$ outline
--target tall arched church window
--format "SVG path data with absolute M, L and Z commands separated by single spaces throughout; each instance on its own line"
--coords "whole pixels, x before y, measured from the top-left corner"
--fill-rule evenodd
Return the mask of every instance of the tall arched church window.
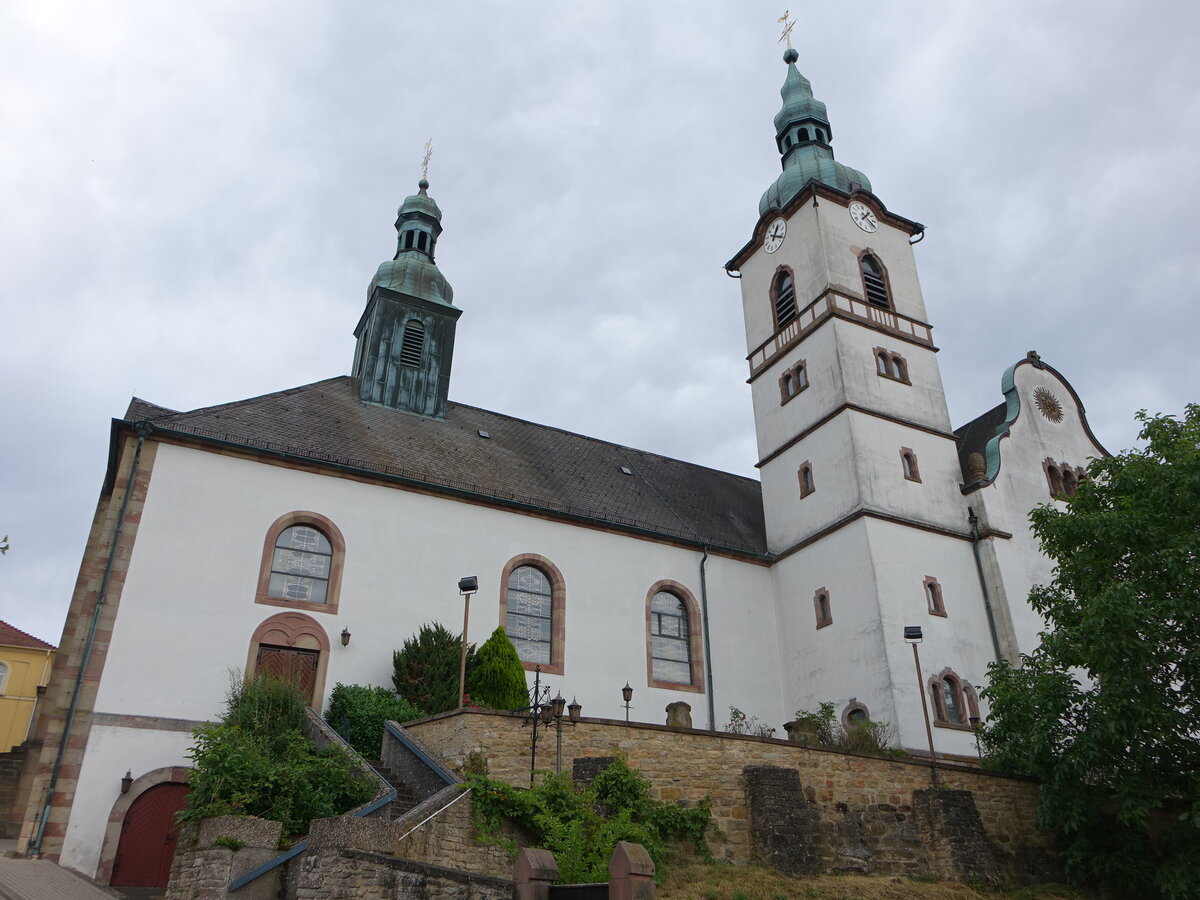
M 298 511 L 283 515 L 268 529 L 255 599 L 260 603 L 331 613 L 337 612 L 342 565 L 345 553 L 345 544 L 339 530 L 328 518 L 312 512 Z
M 416 319 L 410 319 L 405 324 L 402 338 L 399 361 L 401 365 L 409 367 L 420 367 L 424 355 L 425 329 L 423 323 Z
M 794 281 L 791 271 L 787 269 L 781 269 L 777 274 L 773 283 L 772 292 L 776 329 L 781 328 L 796 318 L 797 312 Z
M 865 253 L 860 260 L 860 265 L 864 288 L 864 294 L 868 302 L 876 306 L 886 309 L 891 309 L 892 305 L 890 300 L 885 273 L 882 266 L 876 257 L 869 253 Z
M 666 689 L 699 692 L 703 691 L 703 660 L 701 652 L 701 631 L 698 608 L 694 598 L 684 586 L 674 581 L 664 580 L 653 585 L 647 595 L 647 627 L 646 638 L 648 686 Z
M 501 624 L 512 641 L 525 668 L 530 671 L 539 665 L 544 673 L 563 674 L 565 627 L 565 587 L 561 573 L 548 559 L 534 554 L 525 554 L 508 561 L 502 573 L 500 601 Z

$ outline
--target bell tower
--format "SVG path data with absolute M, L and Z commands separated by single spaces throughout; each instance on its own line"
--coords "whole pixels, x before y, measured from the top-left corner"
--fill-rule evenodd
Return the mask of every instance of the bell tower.
M 825 105 L 814 97 L 811 84 L 796 68 L 797 52 L 789 47 L 784 55 L 787 71 L 774 124 L 782 171 L 759 200 L 759 217 L 750 240 L 725 267 L 740 280 L 767 536 L 777 588 L 780 652 L 784 670 L 785 703 L 814 708 L 821 700 L 859 698 L 875 718 L 896 723 L 905 746 L 924 746 L 919 700 L 902 636 L 903 625 L 923 625 L 930 642 L 937 636 L 962 649 L 981 640 L 982 659 L 988 658 L 987 630 L 975 621 L 982 614 L 956 448 L 911 244 L 923 237 L 923 226 L 886 209 L 865 174 L 834 159 L 832 129 Z M 948 615 L 940 606 L 942 590 L 959 602 Z M 936 584 L 938 603 L 932 602 L 929 584 Z
M 441 232 L 441 209 L 427 193 L 428 180 L 421 178 L 418 193 L 407 197 L 399 209 L 395 225 L 399 242 L 394 258 L 381 264 L 368 289 L 368 304 L 354 332 L 357 344 L 352 374 L 358 382 L 360 396 L 363 401 L 432 417 L 444 418 L 452 360 L 456 323 L 462 311 L 452 304 L 453 291 L 435 263 L 435 247 Z

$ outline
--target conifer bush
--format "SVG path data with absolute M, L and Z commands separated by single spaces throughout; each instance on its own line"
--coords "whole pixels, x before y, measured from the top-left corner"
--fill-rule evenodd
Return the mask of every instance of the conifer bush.
M 429 715 L 459 708 L 458 688 L 461 644 L 461 636 L 454 634 L 439 623 L 422 625 L 418 633 L 405 641 L 401 648 L 393 653 L 393 684 L 397 693 L 411 704 Z M 468 681 L 474 667 L 475 659 L 475 646 L 469 644 L 467 652 L 467 671 Z
M 330 726 L 358 752 L 371 759 L 379 758 L 383 737 L 385 720 L 404 722 L 423 717 L 424 712 L 390 690 L 380 686 L 347 685 L 338 683 L 331 694 L 326 719 Z
M 524 668 L 514 646 L 502 627 L 497 627 L 490 637 L 480 646 L 475 659 L 475 667 L 468 682 L 468 692 L 474 705 L 501 710 L 517 710 L 526 707 L 529 702 Z

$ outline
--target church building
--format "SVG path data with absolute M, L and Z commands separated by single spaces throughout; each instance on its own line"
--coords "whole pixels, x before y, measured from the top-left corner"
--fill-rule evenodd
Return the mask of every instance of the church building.
M 42 748 L 26 779 L 22 845 L 108 883 L 122 882 L 121 826 L 134 804 L 175 808 L 186 774 L 193 727 L 220 715 L 231 672 L 284 672 L 298 679 L 319 713 L 335 683 L 390 685 L 392 651 L 423 624 L 437 620 L 458 631 L 460 576 L 478 576 L 468 637 L 477 643 L 502 624 L 529 670 L 595 717 L 622 718 L 621 687 L 635 688 L 633 719 L 661 723 L 667 703 L 688 701 L 696 728 L 721 729 L 732 705 L 778 729 L 799 710 L 831 700 L 843 721 L 891 722 L 903 747 L 926 753 L 925 699 L 937 753 L 974 757 L 973 719 L 986 713 L 977 694 L 990 662 L 1033 650 L 1042 622 L 1025 600 L 1032 584 L 1049 581 L 1052 569 L 1027 528 L 1030 508 L 1071 495 L 1090 457 L 1104 454 L 1068 381 L 1032 351 L 1002 374 L 1000 403 L 956 430 L 950 421 L 937 359 L 934 320 L 926 310 L 913 253 L 924 227 L 886 206 L 865 175 L 834 158 L 831 120 L 789 50 L 775 134 L 783 170 L 746 217 L 746 240 L 725 265 L 741 290 L 758 481 L 450 400 L 456 329 L 470 326 L 471 297 L 457 300 L 436 259 L 443 216 L 424 179 L 398 209 L 398 249 L 370 281 L 350 374 L 216 406 L 181 412 L 136 398 L 112 425 L 108 468 L 36 733 Z M 919 681 L 904 630 L 922 628 Z

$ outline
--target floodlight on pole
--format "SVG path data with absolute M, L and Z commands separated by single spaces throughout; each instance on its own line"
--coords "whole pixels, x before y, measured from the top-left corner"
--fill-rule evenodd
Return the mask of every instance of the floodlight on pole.
M 936 757 L 928 708 L 917 645 L 923 641 L 923 632 L 921 626 L 904 626 L 904 640 L 912 645 L 914 656 L 919 694 L 923 713 L 931 764 L 931 780 L 936 783 Z
M 464 705 L 465 689 L 465 673 L 467 650 L 467 637 L 469 617 L 469 606 L 471 595 L 478 591 L 478 576 L 467 576 L 460 579 L 458 585 L 459 592 L 464 598 L 464 621 L 461 638 L 460 667 L 460 673 L 458 697 L 458 709 L 462 709 Z

